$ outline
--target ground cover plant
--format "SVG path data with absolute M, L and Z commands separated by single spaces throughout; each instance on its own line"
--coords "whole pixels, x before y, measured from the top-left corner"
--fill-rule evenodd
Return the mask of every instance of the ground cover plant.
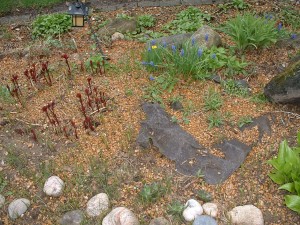
M 8 26 L 3 29 L 13 39 L 0 39 L 0 50 L 7 51 L 30 47 L 29 53 L 3 56 L 0 60 L 0 193 L 6 200 L 0 211 L 0 221 L 6 224 L 12 223 L 7 214 L 8 204 L 17 198 L 25 197 L 31 200 L 31 205 L 25 214 L 13 222 L 17 224 L 56 224 L 66 212 L 79 209 L 85 211 L 88 199 L 103 191 L 108 194 L 112 208 L 123 206 L 129 208 L 138 218 L 141 224 L 149 224 L 152 219 L 163 216 L 173 224 L 189 224 L 181 217 L 187 199 L 194 198 L 201 203 L 216 202 L 220 205 L 216 219 L 219 225 L 226 225 L 231 223 L 226 213 L 235 206 L 253 204 L 261 210 L 266 224 L 298 224 L 299 214 L 286 206 L 294 208 L 289 197 L 285 205 L 284 195 L 296 195 L 297 180 L 286 179 L 286 188 L 295 187 L 291 192 L 277 189 L 281 184 L 274 183 L 268 174 L 282 174 L 267 161 L 275 161 L 281 141 L 286 139 L 290 146 L 295 146 L 296 134 L 299 129 L 299 108 L 271 104 L 262 93 L 264 86 L 278 72 L 281 65 L 289 63 L 290 57 L 296 54 L 297 50 L 281 47 L 271 44 L 266 48 L 250 49 L 240 52 L 233 48 L 235 44 L 229 36 L 219 30 L 223 43 L 223 47 L 208 49 L 197 45 L 191 40 L 181 47 L 174 48 L 153 42 L 149 46 L 136 40 L 118 40 L 109 47 L 101 46 L 111 60 L 104 60 L 96 49 L 90 47 L 95 44 L 88 28 L 72 29 L 58 37 L 32 39 L 32 26 L 19 26 L 17 30 Z M 223 156 L 212 146 L 225 140 L 235 138 L 253 148 L 242 165 L 223 183 L 209 186 L 203 179 L 204 173 L 200 169 L 196 176 L 186 176 L 176 170 L 174 162 L 163 155 L 153 146 L 144 150 L 135 143 L 145 114 L 140 107 L 144 101 L 159 102 L 173 120 L 198 140 L 211 154 Z M 106 20 L 119 14 L 134 15 L 152 15 L 156 21 L 154 26 L 145 30 L 162 33 L 164 25 L 170 24 L 188 6 L 143 8 L 105 12 L 94 12 L 93 16 Z M 216 27 L 242 13 L 242 9 L 230 8 L 230 14 L 220 13 L 218 5 L 204 5 L 190 11 L 196 15 L 200 12 L 216 16 L 210 20 L 210 25 Z M 49 197 L 42 193 L 44 182 L 52 175 L 58 175 L 65 183 L 65 190 L 60 197 Z M 272 12 L 276 7 L 283 8 L 282 2 L 261 2 L 257 5 L 244 0 L 257 15 L 278 14 Z M 261 116 L 267 116 L 271 122 L 271 135 L 265 134 L 260 137 L 257 127 L 242 130 Z M 101 224 L 103 219 L 86 217 L 82 224 Z M 298 30 L 284 22 L 281 27 L 296 35 Z M 286 154 L 290 149 L 284 144 Z M 200 22 L 207 23 L 203 17 Z M 96 26 L 97 20 L 91 23 Z M 242 86 L 247 82 L 249 87 Z

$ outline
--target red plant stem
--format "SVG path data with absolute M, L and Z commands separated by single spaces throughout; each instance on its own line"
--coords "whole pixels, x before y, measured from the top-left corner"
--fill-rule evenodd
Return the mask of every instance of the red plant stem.
M 103 70 L 103 74 L 105 74 L 105 61 L 103 59 L 102 64 Z
M 34 130 L 32 129 L 31 128 L 31 132 L 33 136 L 34 141 L 38 142 L 37 136 Z
M 69 136 L 65 125 L 63 128 L 64 134 L 66 138 L 69 138 Z
M 75 122 L 72 120 L 70 121 L 72 126 L 73 126 L 74 130 L 74 134 L 77 140 L 78 138 L 77 128 Z
M 93 74 L 94 74 L 93 63 L 92 59 L 91 61 L 90 59 L 90 65 L 92 73 Z
M 100 75 L 102 75 L 102 71 L 101 66 L 99 61 L 98 60 L 97 65 Z
M 60 123 L 56 114 L 54 110 L 55 103 L 53 100 L 52 102 L 48 104 L 48 109 L 49 109 L 51 113 L 54 118 L 54 125 L 56 122 L 59 127 Z

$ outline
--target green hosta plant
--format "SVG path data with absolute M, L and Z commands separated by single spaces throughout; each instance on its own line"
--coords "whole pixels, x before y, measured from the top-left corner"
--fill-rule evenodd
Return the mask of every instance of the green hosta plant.
M 42 38 L 49 37 L 53 37 L 58 36 L 66 32 L 70 29 L 72 25 L 71 18 L 70 16 L 66 14 L 56 13 L 57 14 L 43 15 L 42 15 L 38 17 L 33 21 L 32 26 L 32 34 L 33 38 L 37 38 L 42 37 Z
M 183 11 L 182 11 L 176 15 L 176 19 L 174 20 L 170 23 L 164 26 L 164 29 L 174 34 L 184 33 L 196 31 L 197 29 L 203 25 L 204 21 L 204 20 L 209 21 L 211 20 L 211 16 L 210 14 L 202 13 L 198 8 L 194 7 L 190 7 Z
M 285 140 L 280 144 L 278 156 L 268 161 L 274 168 L 268 176 L 276 183 L 280 185 L 279 189 L 286 190 L 292 194 L 285 196 L 285 203 L 287 207 L 296 212 L 300 214 L 300 132 L 298 132 L 297 138 L 298 146 L 293 148 L 289 147 L 287 141 Z
M 260 48 L 269 46 L 277 41 L 278 36 L 278 32 L 276 24 L 276 21 L 270 18 L 259 17 L 250 13 L 246 13 L 242 15 L 238 15 L 234 18 L 226 22 L 225 26 L 221 30 L 230 36 L 236 44 L 236 47 L 240 50 L 244 50 L 251 47 Z

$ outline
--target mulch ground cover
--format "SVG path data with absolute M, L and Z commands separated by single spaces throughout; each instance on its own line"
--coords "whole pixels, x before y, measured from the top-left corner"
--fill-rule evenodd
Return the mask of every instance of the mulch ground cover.
M 167 103 L 175 96 L 180 96 L 185 110 L 188 114 L 189 124 L 179 122 L 183 129 L 190 133 L 205 147 L 209 147 L 225 138 L 236 138 L 247 144 L 252 144 L 253 148 L 243 164 L 228 180 L 218 185 L 207 185 L 201 177 L 190 177 L 176 172 L 174 163 L 161 155 L 157 149 L 141 149 L 135 142 L 140 126 L 140 122 L 146 118 L 140 106 L 144 102 L 145 88 L 151 85 L 150 75 L 160 75 L 148 72 L 141 64 L 141 55 L 146 45 L 137 41 L 123 40 L 113 42 L 110 47 L 103 46 L 103 50 L 110 58 L 105 74 L 92 74 L 91 71 L 81 70 L 81 62 L 88 60 L 93 42 L 90 38 L 88 26 L 83 28 L 76 28 L 59 38 L 65 45 L 61 48 L 45 46 L 42 41 L 32 41 L 30 37 L 30 26 L 22 26 L 17 28 L 7 27 L 9 38 L 0 40 L 0 48 L 4 51 L 20 47 L 40 44 L 40 48 L 34 48 L 28 57 L 6 57 L 1 60 L 0 75 L 1 85 L 9 84 L 12 76 L 18 74 L 24 101 L 24 106 L 15 101 L 0 102 L 0 182 L 0 189 L 6 197 L 6 206 L 0 210 L 0 223 L 9 224 L 56 224 L 64 212 L 77 209 L 85 209 L 87 201 L 94 195 L 104 191 L 109 195 L 112 207 L 125 206 L 132 210 L 138 217 L 142 224 L 148 224 L 151 219 L 162 216 L 171 220 L 173 224 L 185 224 L 181 219 L 168 214 L 168 206 L 176 201 L 184 203 L 191 198 L 200 200 L 199 191 L 203 190 L 212 194 L 214 201 L 219 204 L 220 211 L 217 218 L 219 224 L 229 224 L 226 212 L 239 205 L 253 204 L 262 210 L 266 224 L 300 224 L 300 218 L 298 214 L 288 209 L 284 203 L 284 192 L 267 176 L 272 167 L 266 161 L 277 155 L 280 142 L 286 138 L 291 145 L 295 144 L 300 118 L 298 107 L 256 102 L 250 97 L 236 97 L 222 92 L 222 87 L 210 80 L 198 81 L 180 80 L 171 93 L 166 92 L 162 95 L 166 111 L 177 118 L 185 118 L 184 112 L 173 111 Z M 280 71 L 280 66 L 288 64 L 291 55 L 296 54 L 295 50 L 272 46 L 268 49 L 250 50 L 245 53 L 245 59 L 250 63 L 251 76 L 246 77 L 253 95 L 263 92 L 264 85 Z M 93 86 L 105 94 L 106 110 L 99 112 L 89 109 L 95 130 L 84 129 L 83 125 L 84 118 L 80 109 L 80 103 L 76 94 L 86 92 L 89 77 Z M 125 12 L 121 10 L 93 15 L 103 18 L 115 17 L 119 12 L 133 15 L 150 14 L 155 15 L 158 21 L 155 30 L 159 30 L 163 24 L 174 19 L 176 14 L 186 7 L 180 7 L 133 9 Z M 229 115 L 222 126 L 210 128 L 207 119 L 208 113 L 204 109 L 204 97 L 210 88 L 222 93 L 223 105 L 220 110 L 222 115 Z M 28 83 L 23 73 L 31 64 L 49 61 L 49 67 L 54 79 L 53 85 L 48 87 L 43 80 L 41 85 L 33 87 Z M 242 132 L 238 127 L 238 121 L 243 117 L 255 118 L 266 114 L 272 122 L 272 136 L 265 135 L 259 142 L 257 128 Z M 6 209 L 10 201 L 22 197 L 30 198 L 31 206 L 23 217 L 15 221 L 9 220 Z M 52 175 L 57 175 L 65 182 L 66 186 L 63 196 L 57 198 L 47 197 L 42 190 L 45 180 Z M 167 194 L 151 203 L 141 201 L 139 194 L 145 184 L 150 184 L 154 182 L 162 184 L 167 190 Z M 61 124 L 65 124 L 69 130 L 68 137 L 58 128 L 50 124 L 41 107 L 55 100 L 55 111 Z M 280 6 L 270 2 L 251 5 L 256 12 L 271 12 Z M 218 24 L 235 15 L 237 11 L 233 10 L 226 14 L 218 14 L 212 24 Z M 68 69 L 61 54 L 68 54 L 72 69 L 72 79 L 68 78 Z M 217 11 L 216 6 L 206 5 L 198 8 L 212 14 Z M 74 131 L 70 124 L 70 119 L 77 125 L 78 139 L 74 136 Z M 100 224 L 101 220 L 87 219 L 85 224 Z M 231 43 L 224 37 L 226 43 Z

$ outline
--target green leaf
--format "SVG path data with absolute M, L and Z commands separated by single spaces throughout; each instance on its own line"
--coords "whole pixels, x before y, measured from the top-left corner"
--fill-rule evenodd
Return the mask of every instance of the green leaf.
M 286 195 L 285 198 L 285 203 L 287 206 L 289 208 L 294 211 L 295 211 L 300 214 L 300 196 L 294 195 Z
M 283 185 L 278 188 L 281 189 L 286 190 L 292 193 L 296 192 L 295 191 L 295 184 L 293 183 L 287 183 Z

